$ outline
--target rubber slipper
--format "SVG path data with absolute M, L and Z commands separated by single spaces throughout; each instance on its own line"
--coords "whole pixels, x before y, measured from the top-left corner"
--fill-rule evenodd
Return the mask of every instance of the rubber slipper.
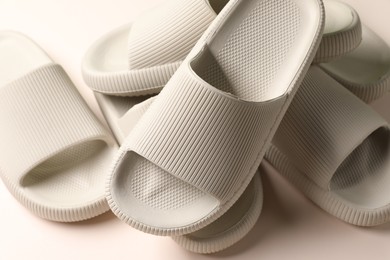
M 237 200 L 251 181 L 279 123 L 282 118 L 315 54 L 321 38 L 323 25 L 323 9 L 320 1 L 291 1 L 287 2 L 254 0 L 248 1 L 230 1 L 209 27 L 163 90 L 157 97 L 123 144 L 115 159 L 109 178 L 108 200 L 111 208 L 118 217 L 130 225 L 142 231 L 158 235 L 181 235 L 194 232 L 210 224 L 225 213 Z M 270 35 L 266 38 L 261 36 L 266 33 Z
M 181 236 L 172 237 L 179 245 L 188 250 L 197 253 L 206 254 L 218 252 L 232 246 L 241 240 L 253 227 L 256 223 L 261 213 L 263 201 L 263 190 L 260 175 L 256 174 L 252 181 L 243 194 L 229 210 L 214 222 L 196 232 Z M 134 106 L 122 116 L 118 124 L 119 136 L 125 136 L 129 135 L 134 127 L 143 116 L 156 98 L 152 97 Z M 133 98 L 125 98 L 130 100 Z M 122 97 L 116 97 L 122 99 Z
M 168 81 L 205 30 L 229 0 L 171 0 L 145 14 L 131 23 L 112 31 L 98 40 L 90 47 L 85 56 L 82 65 L 83 77 L 88 86 L 96 92 L 119 96 L 134 96 L 158 93 Z M 340 2 L 329 0 L 324 3 L 328 13 L 325 25 L 326 33 L 313 62 L 317 63 L 331 60 L 351 51 L 357 47 L 361 40 L 361 26 L 359 17 L 354 9 Z
M 99 122 L 83 100 L 63 69 L 49 58 L 45 52 L 26 36 L 13 32 L 0 32 L 0 120 L 1 124 L 0 133 L 0 177 L 13 195 L 21 204 L 40 217 L 51 220 L 65 222 L 78 221 L 94 217 L 109 210 L 105 197 L 106 164 L 109 164 L 118 148 L 114 140 L 108 132 Z
M 390 182 L 390 131 L 388 123 L 367 105 L 343 87 L 318 67 L 312 67 L 307 74 L 300 89 L 280 125 L 265 158 L 284 176 L 310 199 L 324 210 L 342 220 L 355 225 L 364 226 L 378 225 L 390 221 L 390 198 L 389 194 Z
M 363 41 L 357 49 L 346 55 L 329 63 L 325 63 L 320 65 L 322 69 L 326 71 L 330 75 L 357 96 L 365 102 L 370 103 L 386 94 L 390 89 L 390 48 L 384 40 L 366 26 L 363 26 Z

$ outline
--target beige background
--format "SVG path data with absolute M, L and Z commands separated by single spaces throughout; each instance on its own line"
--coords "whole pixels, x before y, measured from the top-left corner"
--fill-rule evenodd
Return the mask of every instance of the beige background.
M 19 259 L 200 259 L 323 259 L 390 259 L 390 224 L 374 228 L 359 228 L 343 223 L 319 209 L 292 187 L 273 170 L 267 166 L 263 166 L 263 178 L 265 193 L 265 201 L 262 215 L 255 227 L 246 238 L 233 247 L 219 254 L 208 256 L 197 255 L 187 252 L 179 247 L 168 237 L 158 237 L 145 234 L 131 228 L 108 213 L 89 221 L 72 224 L 53 223 L 37 218 L 19 204 L 0 182 L 0 260 Z M 15 30 L 25 33 L 42 46 L 58 63 L 62 64 L 93 109 L 98 113 L 98 109 L 90 91 L 82 80 L 80 70 L 81 59 L 90 44 L 102 34 L 113 28 L 133 20 L 142 11 L 155 5 L 163 0 L 23 0 L 0 0 L 0 30 Z M 358 10 L 364 23 L 372 28 L 390 43 L 390 0 L 346 0 Z M 390 121 L 390 95 L 374 104 Z

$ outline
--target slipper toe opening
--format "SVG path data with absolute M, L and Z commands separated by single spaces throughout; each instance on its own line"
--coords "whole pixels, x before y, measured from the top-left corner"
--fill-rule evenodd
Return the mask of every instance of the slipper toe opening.
M 344 200 L 357 205 L 357 206 L 369 209 L 375 209 L 383 207 L 390 204 L 390 197 L 388 192 L 390 188 L 390 129 L 383 127 L 376 130 L 353 151 L 339 167 L 331 180 L 330 186 L 330 190 L 339 197 Z
M 193 225 L 213 213 L 219 207 L 219 200 L 212 196 L 181 180 L 175 177 L 154 164 L 133 152 L 128 152 L 118 166 L 111 185 L 112 198 L 115 202 L 117 207 L 121 209 L 120 214 L 140 225 L 148 229 L 160 231 L 167 229 L 179 229 Z
M 103 141 L 99 140 L 94 140 L 70 147 L 61 152 L 33 168 L 28 174 L 21 179 L 20 183 L 27 197 L 39 204 L 49 207 L 61 208 L 72 208 L 82 206 L 102 199 L 105 183 L 105 171 L 103 170 L 110 161 L 113 151 L 107 148 L 107 144 Z

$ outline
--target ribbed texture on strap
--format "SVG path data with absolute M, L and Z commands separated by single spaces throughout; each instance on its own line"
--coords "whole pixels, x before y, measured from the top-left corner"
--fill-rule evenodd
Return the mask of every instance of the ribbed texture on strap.
M 0 160 L 1 169 L 6 173 L 12 173 L 12 179 L 19 182 L 29 170 L 49 157 L 71 146 L 88 140 L 107 139 L 107 133 L 74 88 L 70 88 L 71 82 L 59 65 L 49 65 L 36 70 L 0 89 L 0 113 L 2 125 L 0 129 L 0 141 L 1 145 Z
M 284 118 L 273 140 L 270 148 L 264 158 L 271 163 L 278 171 L 315 203 L 329 213 L 349 223 L 362 226 L 368 226 L 377 225 L 389 220 L 390 208 L 386 207 L 375 209 L 364 208 L 340 198 L 326 187 L 322 188 L 312 181 L 317 180 L 321 184 L 321 180 L 327 179 L 335 172 L 330 172 L 325 176 L 320 176 L 317 172 L 301 171 L 307 167 L 302 165 L 313 163 L 309 161 L 314 157 L 314 162 L 318 162 L 318 167 L 328 167 L 329 158 L 334 159 L 344 160 L 340 151 L 346 150 L 343 146 L 351 147 L 360 145 L 364 138 L 364 130 L 367 138 L 370 134 L 370 128 L 371 132 L 382 126 L 387 127 L 387 123 L 361 102 L 338 84 L 317 67 L 311 67 L 303 83 Z M 355 143 L 348 144 L 349 140 L 355 139 Z M 301 146 L 297 149 L 293 146 L 297 143 Z M 362 136 L 360 140 L 354 138 L 358 135 Z M 282 143 L 287 141 L 291 145 L 287 148 L 287 144 Z M 316 158 L 316 156 L 324 156 L 324 158 Z M 302 155 L 293 155 L 294 152 Z M 307 147 L 308 151 L 302 151 Z
M 359 16 L 356 14 L 358 21 L 356 26 L 351 26 L 351 28 L 339 32 L 324 34 L 321 41 L 319 48 L 313 61 L 313 63 L 322 63 L 330 61 L 338 57 L 340 57 L 350 52 L 359 46 L 362 40 L 362 27 Z
M 180 65 L 181 61 L 174 63 L 143 69 L 119 72 L 96 73 L 83 71 L 83 76 L 85 83 L 93 90 L 105 94 L 120 96 L 137 96 L 158 93 L 171 77 Z
M 338 87 L 330 77 L 320 77 L 325 74 L 319 67 L 312 67 L 306 76 L 302 86 L 303 90 L 298 91 L 296 96 L 285 116 L 274 137 L 273 144 L 294 163 L 299 170 L 304 173 L 319 186 L 326 190 L 329 189 L 330 180 L 337 169 L 349 154 L 365 139 L 375 130 L 386 124 L 385 120 L 374 112 L 361 105 L 361 101 L 357 99 L 346 99 L 345 97 L 349 93 L 344 89 Z M 322 84 L 317 84 L 319 78 L 322 80 Z M 366 124 L 361 124 L 363 120 Z
M 150 107 L 141 122 L 134 129 L 130 138 L 125 145 L 127 149 L 133 151 L 149 160 L 171 174 L 220 199 L 222 203 L 231 197 L 235 192 L 250 175 L 257 165 L 254 165 L 266 147 L 266 141 L 287 96 L 282 97 L 273 101 L 260 103 L 241 102 L 235 98 L 213 88 L 197 78 L 183 68 L 169 83 Z M 156 127 L 149 128 L 150 124 Z
M 390 71 L 377 81 L 369 83 L 362 83 L 352 82 L 346 79 L 335 74 L 323 67 L 321 68 L 355 95 L 365 102 L 370 103 L 374 101 L 383 96 L 390 91 Z
M 216 13 L 212 9 L 208 3 L 209 0 L 171 0 L 157 8 L 152 10 L 145 14 L 134 22 L 130 31 L 128 41 L 128 49 L 129 69 L 140 69 L 172 63 L 183 60 L 206 29 L 216 16 Z
M 107 142 L 113 142 L 109 136 L 108 132 L 104 129 L 83 100 L 62 68 L 55 64 L 50 64 L 37 69 L 32 72 L 9 84 L 0 88 L 0 120 L 1 124 L 0 133 L 0 174 L 8 188 L 20 202 L 35 213 L 44 218 L 60 221 L 74 221 L 89 218 L 105 212 L 109 208 L 103 200 L 92 203 L 88 206 L 75 209 L 57 209 L 49 208 L 31 201 L 20 192 L 21 181 L 30 171 L 43 162 L 62 151 L 76 144 L 92 140 L 103 140 Z

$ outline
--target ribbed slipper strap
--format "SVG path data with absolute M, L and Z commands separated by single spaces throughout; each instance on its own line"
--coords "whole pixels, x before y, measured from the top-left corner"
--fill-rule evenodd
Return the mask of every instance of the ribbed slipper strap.
M 328 77 L 319 67 L 311 67 L 301 87 L 297 93 L 274 137 L 272 144 L 283 154 L 304 174 L 324 190 L 329 190 L 329 184 L 335 172 L 350 154 L 371 134 L 380 127 L 387 127 L 387 122 L 372 110 L 366 108 L 359 99 L 353 96 L 346 90 L 334 84 L 333 78 Z M 318 85 L 320 79 L 322 83 Z
M 206 0 L 171 0 L 170 1 L 152 10 L 133 22 L 129 33 L 128 42 L 128 51 L 129 71 L 123 72 L 92 75 L 85 74 L 84 77 L 88 85 L 95 91 L 116 95 L 128 95 L 128 93 L 141 93 L 156 92 L 152 89 L 163 87 L 168 81 L 200 37 L 217 15 Z
M 186 67 L 181 67 L 159 95 L 133 130 L 121 148 L 122 154 L 132 151 L 140 155 L 180 179 L 214 196 L 223 202 L 232 197 L 237 189 L 250 178 L 250 174 L 255 172 L 268 145 L 270 133 L 286 99 L 287 95 L 271 101 L 257 103 L 241 101 L 225 92 L 220 91 L 212 87 L 196 76 Z
M 51 64 L 39 68 L 12 82 L 0 88 L 0 173 L 5 176 L 14 183 L 22 182 L 24 176 L 36 167 L 68 148 L 81 143 L 94 140 L 102 140 L 106 142 L 113 142 L 108 133 L 101 125 L 84 101 L 65 72 L 59 65 Z

